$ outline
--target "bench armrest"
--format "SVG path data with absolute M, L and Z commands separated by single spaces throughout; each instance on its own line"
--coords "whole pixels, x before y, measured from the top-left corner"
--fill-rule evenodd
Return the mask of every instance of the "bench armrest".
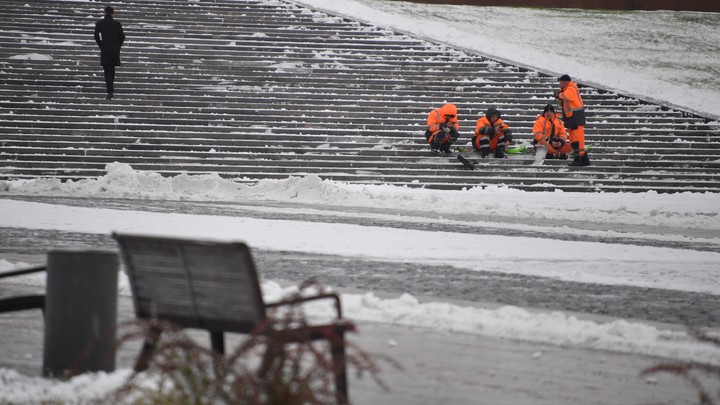
M 45 271 L 47 267 L 44 263 L 40 265 L 37 265 L 20 269 L 0 273 L 0 278 L 4 278 L 23 275 Z
M 272 303 L 266 304 L 267 309 L 268 308 L 276 307 L 284 305 L 291 305 L 304 303 L 310 301 L 322 299 L 330 299 L 334 300 L 335 305 L 337 312 L 337 319 L 342 319 L 342 311 L 341 306 L 340 299 L 338 295 L 334 293 L 326 293 L 312 296 L 295 298 Z

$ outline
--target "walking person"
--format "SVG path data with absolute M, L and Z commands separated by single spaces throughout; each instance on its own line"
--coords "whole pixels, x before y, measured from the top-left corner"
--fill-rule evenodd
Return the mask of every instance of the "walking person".
M 506 148 L 512 139 L 512 132 L 508 125 L 501 119 L 501 113 L 495 107 L 489 107 L 484 116 L 478 119 L 473 136 L 472 143 L 475 150 L 480 152 L 483 158 L 487 157 L 492 150 L 495 158 L 504 158 Z
M 583 101 L 578 88 L 569 75 L 565 74 L 558 78 L 560 89 L 555 92 L 555 98 L 560 102 L 562 109 L 562 116 L 565 126 L 569 131 L 571 147 L 574 153 L 574 160 L 568 165 L 573 166 L 590 166 L 590 160 L 585 148 L 585 138 L 584 127 L 586 123 L 584 106 Z
M 450 146 L 456 142 L 459 137 L 459 124 L 457 115 L 458 111 L 457 106 L 453 104 L 446 104 L 441 107 L 434 109 L 429 113 L 427 120 L 427 128 L 425 135 L 432 152 L 437 153 L 441 152 L 450 153 Z
M 112 99 L 114 92 L 115 68 L 120 65 L 120 50 L 124 42 L 125 38 L 121 23 L 113 19 L 114 9 L 110 6 L 106 6 L 104 10 L 105 14 L 103 19 L 97 21 L 95 26 L 94 37 L 100 49 L 101 64 L 103 68 L 108 100 Z

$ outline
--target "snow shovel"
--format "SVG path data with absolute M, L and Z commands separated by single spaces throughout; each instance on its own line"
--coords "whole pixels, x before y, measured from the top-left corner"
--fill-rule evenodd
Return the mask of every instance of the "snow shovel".
M 542 166 L 543 164 L 548 151 L 548 149 L 547 145 L 539 144 L 538 143 L 535 147 L 536 150 L 534 160 L 532 164 L 532 166 Z
M 475 170 L 475 162 L 472 161 L 466 158 L 462 155 L 458 153 L 457 158 L 461 163 L 462 163 L 464 167 L 471 170 Z

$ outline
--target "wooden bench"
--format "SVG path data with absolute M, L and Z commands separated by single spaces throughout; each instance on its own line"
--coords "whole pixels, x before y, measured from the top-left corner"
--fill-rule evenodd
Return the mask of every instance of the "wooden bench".
M 223 354 L 225 349 L 224 332 L 269 335 L 282 332 L 283 342 L 294 343 L 321 340 L 329 342 L 332 357 L 337 403 L 347 403 L 347 391 L 344 332 L 354 330 L 354 325 L 342 319 L 340 300 L 337 294 L 325 294 L 267 304 L 263 299 L 255 266 L 247 245 L 239 242 L 221 242 L 122 234 L 114 233 L 113 237 L 118 241 L 131 288 L 136 315 L 138 319 L 168 321 L 184 328 L 194 328 L 208 330 L 213 351 Z M 281 331 L 266 328 L 267 309 L 287 305 L 295 305 L 317 299 L 330 299 L 334 301 L 337 314 L 335 320 L 330 324 L 308 326 Z M 147 338 L 134 368 L 140 372 L 147 368 L 160 334 Z

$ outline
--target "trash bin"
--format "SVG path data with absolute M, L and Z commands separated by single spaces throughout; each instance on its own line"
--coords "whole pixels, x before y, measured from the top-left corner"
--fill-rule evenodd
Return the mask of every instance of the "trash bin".
M 43 358 L 43 376 L 63 377 L 85 372 L 102 371 L 115 371 L 115 354 L 117 311 L 118 257 L 116 252 L 99 250 L 68 250 L 53 250 L 48 252 L 45 312 L 45 328 Z

